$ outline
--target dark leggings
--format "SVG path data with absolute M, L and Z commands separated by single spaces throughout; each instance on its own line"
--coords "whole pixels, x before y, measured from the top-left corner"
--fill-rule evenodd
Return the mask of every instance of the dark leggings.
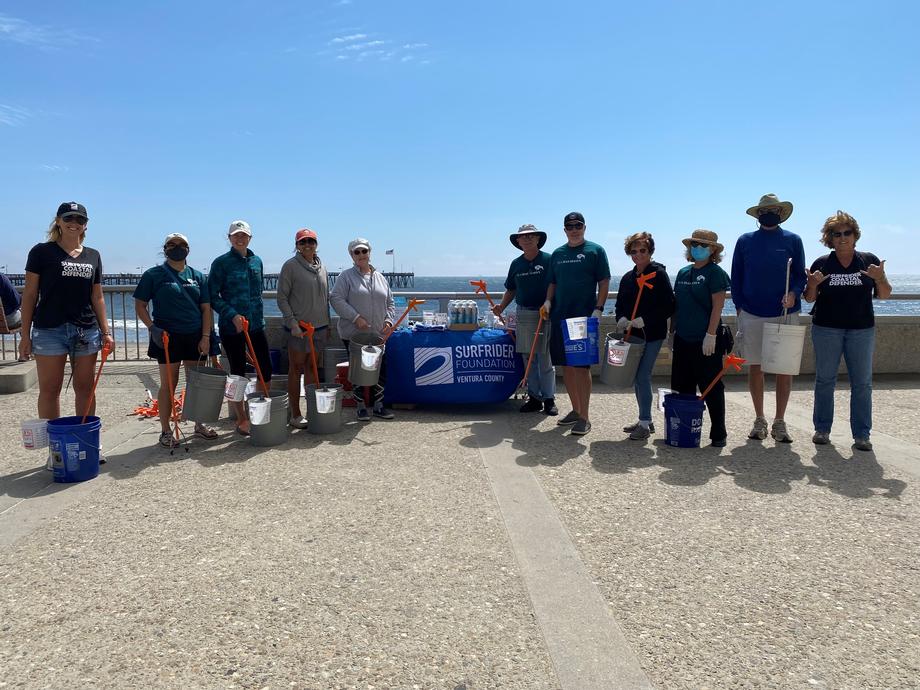
M 244 333 L 229 333 L 221 331 L 221 343 L 229 360 L 231 373 L 240 376 L 244 376 L 247 362 L 246 357 L 247 346 Z M 272 370 L 268 344 L 264 329 L 249 333 L 260 369 L 263 377 L 266 382 L 270 381 L 272 376 Z
M 692 395 L 705 390 L 722 369 L 722 357 L 719 349 L 712 355 L 707 357 L 702 354 L 702 342 L 687 342 L 675 334 L 671 380 L 671 388 L 679 393 Z M 710 440 L 720 440 L 726 438 L 724 386 L 721 379 L 706 396 L 705 402 L 708 409 L 711 423 Z
M 384 396 L 386 377 L 386 362 L 385 357 L 381 356 L 378 384 L 371 386 L 353 386 L 353 396 L 358 403 L 362 405 L 365 404 L 365 389 L 371 388 L 371 399 L 373 405 L 382 404 Z M 343 339 L 342 342 L 350 358 L 350 341 Z

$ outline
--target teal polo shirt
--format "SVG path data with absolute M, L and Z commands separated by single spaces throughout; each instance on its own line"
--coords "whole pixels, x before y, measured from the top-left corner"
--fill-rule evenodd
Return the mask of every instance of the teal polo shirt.
M 549 282 L 556 285 L 555 295 L 553 300 L 551 318 L 555 321 L 567 318 L 590 316 L 596 306 L 597 294 L 597 285 L 600 281 L 609 279 L 611 274 L 605 250 L 600 245 L 586 240 L 582 245 L 575 247 L 564 245 L 554 250 L 551 256 Z
M 694 268 L 692 264 L 681 268 L 675 279 L 674 291 L 677 305 L 675 317 L 676 321 L 675 332 L 681 339 L 690 342 L 701 342 L 707 332 L 712 306 L 712 294 L 729 290 L 730 280 L 726 272 L 716 264 L 710 262 L 701 268 Z
M 188 266 L 179 273 L 165 263 L 149 269 L 143 274 L 133 294 L 134 298 L 146 302 L 153 302 L 152 317 L 155 325 L 169 332 L 180 334 L 202 333 L 202 314 L 199 305 L 209 303 L 210 299 L 205 277 L 201 272 Z M 178 284 L 173 277 L 178 278 Z
M 537 255 L 532 261 L 521 255 L 512 262 L 504 285 L 505 289 L 515 291 L 515 303 L 520 307 L 532 309 L 540 309 L 546 298 L 546 294 L 549 283 L 549 276 L 550 254 L 540 250 Z

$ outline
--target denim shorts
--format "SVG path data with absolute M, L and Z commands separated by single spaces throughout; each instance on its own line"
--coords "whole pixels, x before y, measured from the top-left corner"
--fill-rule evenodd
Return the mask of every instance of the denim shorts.
M 98 327 L 81 328 L 68 323 L 56 327 L 48 328 L 41 328 L 33 327 L 31 335 L 32 345 L 32 354 L 42 356 L 56 356 L 69 354 L 75 357 L 91 355 L 100 351 L 102 347 L 101 333 Z

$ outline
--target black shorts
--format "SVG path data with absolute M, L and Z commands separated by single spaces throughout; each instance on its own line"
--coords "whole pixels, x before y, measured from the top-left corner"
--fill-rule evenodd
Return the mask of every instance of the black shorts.
M 203 356 L 198 352 L 198 344 L 202 337 L 200 332 L 186 334 L 174 333 L 169 333 L 169 359 L 171 364 L 176 364 L 182 361 L 196 361 Z M 156 359 L 159 364 L 166 364 L 166 352 L 162 346 L 151 340 L 149 344 L 147 353 L 149 357 Z
M 247 363 L 246 355 L 247 347 L 244 333 L 228 333 L 221 331 L 221 342 L 230 364 L 230 373 L 244 377 Z M 272 370 L 268 343 L 264 330 L 250 331 L 249 336 L 253 346 L 262 376 L 266 382 L 271 380 Z
M 590 369 L 590 365 L 570 365 L 566 363 L 563 332 L 564 325 L 561 320 L 552 320 L 550 332 L 550 355 L 551 361 L 554 366 L 569 366 L 573 368 Z

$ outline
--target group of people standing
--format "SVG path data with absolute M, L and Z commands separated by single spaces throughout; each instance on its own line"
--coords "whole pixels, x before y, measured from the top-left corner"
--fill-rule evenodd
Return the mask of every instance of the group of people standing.
M 648 439 L 653 432 L 651 374 L 660 349 L 665 342 L 673 353 L 671 388 L 688 395 L 707 388 L 722 368 L 722 356 L 733 350 L 746 359 L 755 418 L 749 438 L 792 442 L 784 417 L 791 389 L 791 376 L 777 375 L 775 416 L 769 427 L 765 416 L 761 347 L 764 325 L 801 311 L 801 298 L 812 303 L 812 337 L 816 360 L 813 442 L 827 444 L 833 419 L 836 378 L 841 356 L 846 364 L 851 384 L 850 421 L 856 448 L 870 451 L 872 357 L 875 333 L 872 299 L 891 296 L 882 259 L 855 249 L 861 233 L 856 219 L 841 210 L 826 220 L 820 236 L 831 252 L 806 267 L 802 240 L 783 226 L 794 206 L 768 193 L 746 212 L 757 220 L 757 230 L 741 235 L 735 246 L 730 277 L 719 265 L 725 250 L 716 233 L 700 228 L 683 240 L 688 264 L 679 270 L 672 285 L 664 265 L 654 261 L 655 241 L 649 232 L 632 233 L 624 240 L 624 251 L 634 265 L 619 280 L 615 310 L 618 330 L 633 329 L 645 342 L 634 383 L 639 419 L 623 429 L 634 440 Z M 171 232 L 163 240 L 164 263 L 145 271 L 134 293 L 136 312 L 150 333 L 148 355 L 159 362 L 162 385 L 158 397 L 162 430 L 159 442 L 169 448 L 177 443 L 168 426 L 180 364 L 188 367 L 224 351 L 232 374 L 245 375 L 248 343 L 267 382 L 273 374 L 263 312 L 263 263 L 249 247 L 253 233 L 247 221 L 235 220 L 227 228 L 228 251 L 213 260 L 207 277 L 188 263 L 191 247 L 186 235 Z M 36 357 L 39 385 L 38 414 L 47 419 L 60 417 L 60 397 L 66 361 L 70 358 L 77 414 L 93 410 L 92 389 L 96 355 L 104 345 L 114 348 L 101 287 L 102 261 L 98 251 L 84 245 L 89 218 L 82 203 L 61 203 L 46 238 L 29 251 L 21 303 L 12 286 L 0 285 L 5 324 L 21 328 L 20 358 Z M 492 310 L 498 317 L 514 301 L 518 315 L 518 342 L 525 349 L 545 321 L 528 377 L 528 399 L 520 410 L 557 416 L 555 367 L 560 365 L 571 409 L 556 422 L 580 436 L 591 431 L 590 400 L 592 385 L 590 366 L 567 363 L 562 329 L 567 318 L 602 315 L 608 297 L 611 273 L 605 248 L 585 238 L 586 222 L 581 212 L 569 212 L 562 221 L 567 241 L 550 254 L 542 250 L 548 234 L 531 225 L 523 225 L 509 239 L 522 253 L 509 267 L 503 298 Z M 291 424 L 302 429 L 308 424 L 300 408 L 300 391 L 311 346 L 320 366 L 329 331 L 331 306 L 339 316 L 337 332 L 346 346 L 361 333 L 381 334 L 394 327 L 395 301 L 387 280 L 371 263 L 371 242 L 361 237 L 347 243 L 353 266 L 340 274 L 331 293 L 316 231 L 304 228 L 294 234 L 294 255 L 282 265 L 276 296 L 287 337 Z M 358 421 L 395 417 L 383 403 L 386 374 L 384 358 L 378 383 L 370 390 L 354 387 Z M 712 446 L 726 446 L 724 386 L 719 381 L 706 397 Z M 738 313 L 735 339 L 720 318 L 729 289 Z M 239 435 L 251 433 L 245 405 L 233 402 Z M 218 436 L 208 425 L 196 424 L 195 434 L 208 440 Z M 642 275 L 647 288 L 633 313 Z M 313 326 L 311 338 L 305 338 L 304 323 Z
M 854 248 L 861 234 L 856 219 L 841 210 L 825 220 L 820 241 L 832 251 L 806 267 L 802 238 L 781 226 L 792 214 L 793 204 L 768 193 L 745 212 L 757 220 L 757 230 L 743 234 L 735 244 L 730 277 L 719 265 L 725 249 L 715 232 L 699 228 L 682 240 L 688 264 L 679 270 L 672 285 L 664 265 L 654 261 L 655 243 L 650 232 L 633 233 L 624 240 L 624 250 L 634 266 L 620 278 L 615 309 L 618 332 L 630 328 L 645 340 L 634 383 L 639 419 L 623 428 L 629 439 L 642 441 L 653 434 L 651 374 L 658 355 L 665 342 L 672 353 L 671 388 L 682 395 L 705 391 L 722 369 L 724 355 L 732 352 L 744 358 L 748 366 L 748 386 L 756 415 L 748 438 L 763 441 L 768 433 L 779 443 L 793 442 L 784 418 L 791 390 L 791 375 L 776 375 L 776 405 L 772 424 L 768 424 L 764 410 L 764 378 L 761 359 L 764 324 L 780 322 L 801 311 L 801 298 L 812 303 L 812 334 L 816 363 L 813 443 L 828 444 L 833 417 L 837 370 L 843 356 L 851 385 L 850 423 L 856 449 L 871 450 L 871 385 L 875 327 L 872 299 L 887 299 L 891 294 L 882 259 Z M 497 317 L 514 301 L 525 326 L 518 329 L 518 342 L 530 343 L 533 336 L 529 314 L 540 309 L 548 323 L 549 339 L 539 340 L 528 378 L 528 398 L 520 410 L 556 415 L 554 366 L 561 366 L 572 410 L 556 423 L 572 426 L 572 434 L 582 435 L 590 432 L 589 403 L 591 384 L 589 367 L 568 365 L 561 340 L 565 319 L 601 315 L 608 296 L 610 271 L 605 249 L 585 239 L 584 215 L 573 211 L 562 219 L 567 242 L 550 253 L 541 251 L 548 236 L 533 225 L 523 225 L 509 240 L 523 252 L 510 266 L 502 300 L 493 310 Z M 711 445 L 724 448 L 727 441 L 724 386 L 720 379 L 705 397 L 710 419 Z M 737 313 L 737 328 L 734 336 L 720 318 L 729 291 Z M 633 314 L 642 275 L 645 289 Z

